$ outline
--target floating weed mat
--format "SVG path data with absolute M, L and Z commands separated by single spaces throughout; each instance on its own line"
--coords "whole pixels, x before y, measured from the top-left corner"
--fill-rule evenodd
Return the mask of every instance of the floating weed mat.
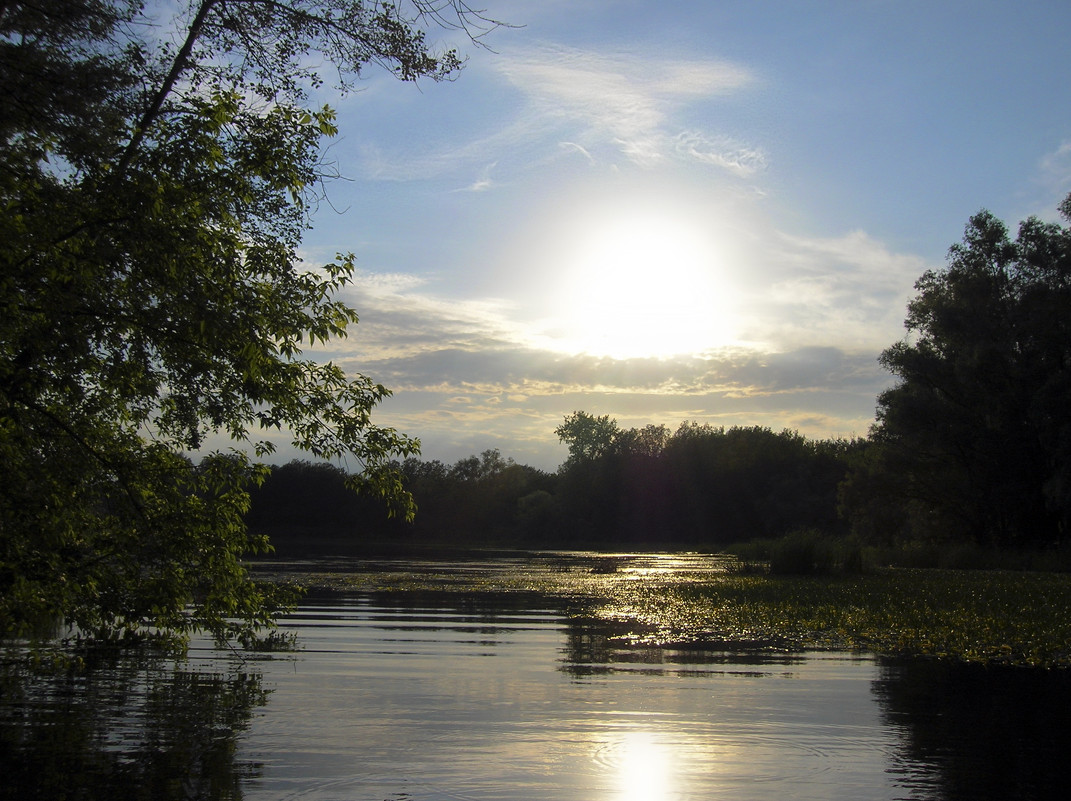
M 894 656 L 918 656 L 976 663 L 1071 667 L 1071 574 L 1059 573 L 891 568 L 853 576 L 774 576 L 739 573 L 719 557 L 565 554 L 552 558 L 546 556 L 462 561 L 407 560 L 365 565 L 355 572 L 353 562 L 315 573 L 310 563 L 287 575 L 309 587 L 342 592 L 397 592 L 532 593 L 569 602 L 564 606 L 584 615 L 615 622 L 619 641 L 643 645 L 698 644 L 730 648 L 859 650 Z
M 1054 667 L 1071 667 L 1071 576 L 1064 574 L 895 569 L 850 578 L 727 576 L 701 583 L 641 586 L 618 585 L 596 613 L 611 619 L 631 619 L 646 626 L 645 640 L 732 645 L 761 645 L 791 649 L 805 648 L 858 649 L 888 655 L 933 657 L 957 661 Z
M 567 597 L 612 595 L 615 587 L 622 583 L 646 586 L 700 582 L 725 574 L 740 564 L 735 557 L 718 554 L 547 552 L 510 552 L 511 556 L 468 552 L 462 557 L 423 558 L 415 557 L 321 560 L 294 562 L 265 560 L 252 566 L 262 580 L 296 584 L 313 589 L 346 592 L 402 592 L 425 591 L 488 592 L 537 592 Z

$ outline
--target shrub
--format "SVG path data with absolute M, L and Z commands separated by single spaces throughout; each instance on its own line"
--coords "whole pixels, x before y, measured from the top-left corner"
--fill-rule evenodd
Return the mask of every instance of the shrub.
M 864 571 L 863 552 L 858 542 L 853 539 L 836 539 L 814 529 L 801 529 L 793 532 L 771 543 L 769 549 L 770 574 L 775 575 L 824 575 L 838 573 L 858 574 Z

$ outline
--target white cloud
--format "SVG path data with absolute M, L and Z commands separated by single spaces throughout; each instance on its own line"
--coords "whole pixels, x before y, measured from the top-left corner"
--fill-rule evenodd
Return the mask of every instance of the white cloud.
M 489 164 L 481 171 L 479 177 L 470 185 L 458 191 L 473 192 L 479 192 L 488 191 L 496 185 L 494 180 L 491 177 L 491 173 L 497 165 L 497 162 Z
M 756 155 L 740 158 L 743 152 L 758 153 L 749 147 L 734 146 L 719 159 L 713 155 L 721 150 L 712 146 L 725 140 L 696 133 L 674 131 L 673 114 L 687 102 L 738 92 L 756 83 L 753 75 L 743 66 L 711 59 L 694 61 L 645 59 L 632 54 L 602 53 L 558 46 L 544 46 L 502 60 L 498 69 L 527 96 L 541 119 L 554 119 L 575 132 L 586 150 L 599 144 L 616 143 L 623 154 L 641 166 L 649 166 L 673 155 L 719 166 L 741 175 L 740 165 L 754 163 Z M 692 143 L 690 147 L 677 143 L 681 136 Z
M 749 277 L 745 316 L 749 318 L 745 340 L 763 342 L 776 350 L 787 345 L 834 345 L 851 350 L 881 350 L 903 336 L 903 321 L 916 279 L 931 266 L 919 256 L 894 253 L 864 232 L 854 231 L 837 238 L 810 238 L 781 234 L 771 237 L 757 257 L 762 266 Z
M 494 159 L 505 169 L 532 169 L 567 152 L 580 152 L 592 162 L 610 165 L 622 156 L 641 167 L 651 167 L 670 159 L 709 165 L 744 178 L 765 166 L 765 156 L 758 148 L 715 132 L 697 131 L 674 120 L 680 110 L 692 103 L 744 91 L 757 82 L 745 67 L 724 61 L 647 59 L 631 54 L 607 53 L 549 45 L 496 55 L 480 66 L 492 70 L 490 80 L 505 78 L 522 103 L 514 110 L 491 117 L 479 137 L 452 141 L 450 127 L 442 128 L 431 148 L 423 138 L 357 143 L 346 146 L 357 158 L 363 176 L 373 180 L 405 181 L 432 178 Z M 487 190 L 493 185 L 483 176 L 468 189 Z M 487 72 L 465 76 L 469 82 L 487 77 Z
M 563 150 L 569 152 L 575 152 L 584 156 L 588 162 L 593 164 L 595 161 L 591 154 L 582 146 L 574 142 L 563 141 L 559 143 L 559 147 Z
M 1046 218 L 1055 217 L 1055 208 L 1071 191 L 1071 140 L 1064 140 L 1056 149 L 1044 155 L 1038 165 L 1038 180 L 1048 196 L 1044 201 L 1045 205 L 1051 205 L 1051 208 L 1046 208 L 1039 216 Z
M 762 150 L 739 143 L 725 137 L 711 139 L 698 132 L 686 131 L 677 135 L 673 141 L 677 153 L 692 160 L 723 168 L 741 177 L 746 177 L 766 169 L 768 159 Z

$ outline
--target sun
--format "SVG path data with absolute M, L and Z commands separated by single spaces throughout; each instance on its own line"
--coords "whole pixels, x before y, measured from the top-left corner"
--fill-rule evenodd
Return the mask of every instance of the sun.
M 695 222 L 666 210 L 643 209 L 609 216 L 589 224 L 578 234 L 556 294 L 560 300 L 558 337 L 564 349 L 615 358 L 660 357 L 699 353 L 728 343 L 732 326 L 726 301 L 728 285 L 722 258 L 711 232 Z

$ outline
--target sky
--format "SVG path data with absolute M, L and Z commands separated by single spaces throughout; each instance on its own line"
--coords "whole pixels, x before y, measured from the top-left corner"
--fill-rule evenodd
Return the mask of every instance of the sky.
M 325 154 L 342 178 L 330 184 L 303 245 L 302 258 L 320 264 L 342 251 L 356 254 L 359 274 L 342 296 L 361 316 L 347 337 L 316 352 L 393 390 L 373 419 L 420 439 L 423 458 L 449 462 L 493 448 L 518 462 L 553 471 L 567 455 L 553 431 L 571 411 L 611 415 L 622 427 L 693 422 L 795 430 L 811 438 L 865 436 L 874 419 L 876 396 L 894 380 L 878 363 L 880 351 L 903 338 L 906 306 L 923 271 L 941 268 L 971 215 L 985 207 L 1013 227 L 1031 214 L 1056 221 L 1058 202 L 1071 191 L 1070 2 L 1047 2 L 826 2 L 577 0 L 485 0 L 487 15 L 508 22 L 475 45 L 452 31 L 430 30 L 429 42 L 458 47 L 468 60 L 456 81 L 404 84 L 371 67 L 353 95 L 326 98 L 338 112 L 340 132 Z

